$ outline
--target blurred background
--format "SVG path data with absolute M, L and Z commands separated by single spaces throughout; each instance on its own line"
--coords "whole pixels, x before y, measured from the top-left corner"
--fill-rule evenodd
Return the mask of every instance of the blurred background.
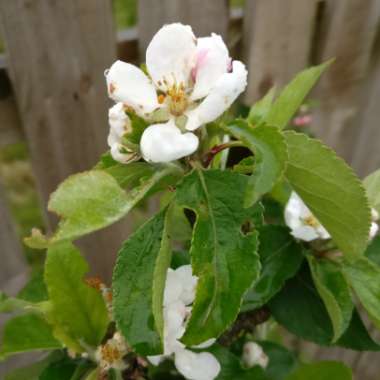
M 293 126 L 314 134 L 336 150 L 361 177 L 380 167 L 380 29 L 380 0 L 95 0 L 0 0 L 0 289 L 10 294 L 16 294 L 31 277 L 37 290 L 42 287 L 41 272 L 44 254 L 25 247 L 21 242 L 34 226 L 49 232 L 57 220 L 45 210 L 49 194 L 70 174 L 91 168 L 106 149 L 106 137 L 108 133 L 107 110 L 111 104 L 107 97 L 103 73 L 117 58 L 134 63 L 143 62 L 145 49 L 154 33 L 165 23 L 178 21 L 192 25 L 197 36 L 204 36 L 214 32 L 222 35 L 228 43 L 232 57 L 242 59 L 249 68 L 249 85 L 240 100 L 240 113 L 274 86 L 281 87 L 303 68 L 336 57 L 335 63 L 324 76 L 293 122 Z M 92 272 L 109 281 L 115 256 L 121 243 L 147 213 L 156 208 L 154 204 L 144 205 L 116 225 L 83 239 L 80 244 L 91 264 Z M 362 379 L 378 379 L 379 368 L 373 356 L 334 349 L 323 350 L 293 342 L 296 347 L 314 357 L 343 360 L 356 369 Z M 0 366 L 0 373 L 13 365 L 15 361 Z

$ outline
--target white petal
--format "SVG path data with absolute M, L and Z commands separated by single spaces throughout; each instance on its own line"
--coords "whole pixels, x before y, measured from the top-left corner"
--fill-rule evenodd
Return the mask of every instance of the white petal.
M 181 281 L 179 280 L 177 275 L 176 275 L 175 271 L 170 268 L 169 268 L 167 272 L 167 274 L 164 293 L 164 304 L 165 306 L 178 300 L 179 300 L 181 294 L 183 290 Z
M 195 300 L 195 292 L 198 279 L 197 276 L 193 276 L 192 269 L 191 265 L 184 265 L 174 270 L 182 286 L 182 291 L 179 296 L 180 300 L 184 302 L 186 306 L 190 304 Z
M 369 238 L 372 239 L 374 238 L 377 233 L 379 229 L 379 227 L 377 223 L 373 222 L 372 223 L 370 229 Z
M 165 329 L 165 333 L 169 336 L 175 337 L 177 339 L 181 338 L 184 332 L 184 323 L 187 313 L 186 307 L 184 303 L 180 301 L 177 301 L 165 307 L 164 311 Z
M 248 342 L 244 345 L 243 350 L 243 356 L 242 358 L 244 363 L 246 367 L 250 368 L 256 365 L 258 365 L 264 368 L 266 368 L 268 364 L 269 360 L 267 356 L 263 350 L 261 346 L 254 342 Z
M 202 101 L 198 107 L 192 110 L 187 113 L 188 119 L 186 126 L 187 129 L 192 131 L 204 124 L 211 122 L 223 114 L 244 90 L 247 84 L 247 71 L 244 64 L 239 61 L 233 61 L 232 66 L 232 72 L 223 74 L 217 81 L 206 98 Z
M 186 378 L 190 380 L 211 380 L 215 379 L 218 375 L 221 369 L 220 365 L 218 361 L 212 354 L 205 352 L 199 353 L 195 353 L 191 351 L 187 350 L 180 350 L 175 355 L 175 365 L 178 371 Z
M 309 242 L 310 241 L 320 238 L 320 236 L 317 232 L 316 229 L 310 226 L 305 225 L 291 230 L 291 235 L 298 239 Z
M 147 356 L 148 361 L 149 361 L 152 365 L 157 366 L 167 357 L 164 355 L 158 355 L 154 356 Z
M 198 345 L 194 346 L 191 347 L 193 348 L 200 349 L 204 349 L 212 346 L 216 341 L 215 337 L 210 339 Z
M 194 35 L 190 26 L 177 23 L 173 23 L 162 27 L 155 35 L 149 45 L 146 52 L 146 63 L 148 71 L 156 85 L 158 87 L 165 91 L 169 87 L 176 83 L 177 85 L 181 83 L 185 85 L 189 82 L 191 71 L 195 63 L 196 55 L 196 40 Z
M 168 123 L 162 124 L 155 124 L 148 127 L 143 134 L 140 142 L 140 146 L 144 159 L 149 162 L 153 162 L 157 163 L 162 162 L 169 162 L 189 155 L 196 151 L 199 142 L 197 137 L 192 133 L 186 133 L 182 134 L 180 130 L 175 126 L 174 121 L 170 120 Z
M 118 60 L 111 67 L 106 73 L 106 77 L 109 96 L 117 102 L 121 102 L 133 108 L 138 115 L 145 116 L 153 111 L 160 106 L 157 99 L 156 91 L 150 79 L 146 76 L 142 70 L 135 66 Z
M 123 135 L 131 130 L 131 124 L 130 120 L 128 116 L 125 112 L 123 103 L 119 102 L 109 109 L 109 114 L 108 112 L 109 118 L 110 130 L 107 141 L 110 147 L 115 144 L 121 142 Z
M 125 163 L 129 162 L 134 154 L 135 153 L 122 153 L 123 146 L 121 144 L 117 143 L 116 143 L 111 146 L 110 152 L 113 159 L 121 163 Z
M 227 72 L 230 61 L 228 50 L 221 36 L 217 35 L 213 33 L 210 37 L 199 38 L 197 45 L 197 58 L 195 66 L 192 73 L 194 82 L 195 82 L 193 91 L 191 95 L 191 100 L 197 100 L 205 97 L 223 74 Z

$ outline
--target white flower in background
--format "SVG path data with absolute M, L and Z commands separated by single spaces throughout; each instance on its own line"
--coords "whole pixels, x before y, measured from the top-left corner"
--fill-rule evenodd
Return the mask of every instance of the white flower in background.
M 244 364 L 247 368 L 251 368 L 257 365 L 265 369 L 267 366 L 269 362 L 269 358 L 268 357 L 263 350 L 261 346 L 254 342 L 246 342 L 243 348 L 243 352 L 242 359 Z
M 108 116 L 109 118 L 110 131 L 107 140 L 110 150 L 111 156 L 117 161 L 124 163 L 131 161 L 137 154 L 126 147 L 123 143 L 123 138 L 127 133 L 131 132 L 131 122 L 128 116 L 125 111 L 123 103 L 119 102 L 110 108 Z
M 118 332 L 116 332 L 113 337 L 109 339 L 106 343 L 98 347 L 95 353 L 95 358 L 99 365 L 102 370 L 106 371 L 112 368 L 118 370 L 122 370 L 126 368 L 126 365 L 123 358 L 128 352 L 128 348 L 125 340 L 122 335 Z
M 231 60 L 226 46 L 221 37 L 215 34 L 208 37 L 196 38 L 190 26 L 175 23 L 163 26 L 155 35 L 146 50 L 146 66 L 149 77 L 140 69 L 133 65 L 117 60 L 106 73 L 106 77 L 109 96 L 114 100 L 123 104 L 134 111 L 141 117 L 151 122 L 159 119 L 160 123 L 150 125 L 144 132 L 140 144 L 144 159 L 153 162 L 167 162 L 190 155 L 198 148 L 198 137 L 191 132 L 221 116 L 244 90 L 247 83 L 247 71 L 243 63 Z
M 220 371 L 220 365 L 216 358 L 211 354 L 206 352 L 196 353 L 189 350 L 179 340 L 183 335 L 185 331 L 187 321 L 191 313 L 191 305 L 195 298 L 195 292 L 198 278 L 192 275 L 192 270 L 190 265 L 185 265 L 174 270 L 168 269 L 164 295 L 164 354 L 162 355 L 148 357 L 148 359 L 153 365 L 157 365 L 167 357 L 174 355 L 174 360 L 176 368 L 184 377 L 190 380 L 212 380 L 217 377 Z M 211 339 L 193 348 L 203 349 L 208 347 L 215 343 L 215 339 Z
M 293 191 L 285 208 L 285 221 L 287 225 L 291 230 L 291 233 L 295 238 L 309 242 L 316 239 L 329 239 L 330 235 L 315 217 L 299 196 Z
M 369 238 L 372 239 L 374 238 L 377 233 L 379 229 L 377 222 L 379 219 L 379 215 L 377 211 L 373 208 L 371 210 L 371 221 L 372 221 L 370 229 Z

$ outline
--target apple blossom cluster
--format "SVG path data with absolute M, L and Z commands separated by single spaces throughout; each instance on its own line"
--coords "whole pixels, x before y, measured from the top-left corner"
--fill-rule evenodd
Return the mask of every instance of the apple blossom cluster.
M 187 322 L 191 313 L 191 305 L 195 298 L 195 291 L 198 279 L 195 275 L 193 277 L 191 265 L 185 265 L 174 270 L 169 268 L 167 274 L 164 296 L 164 355 L 151 356 L 147 358 L 153 365 L 157 365 L 162 361 L 169 357 L 174 356 L 174 362 L 177 369 L 186 379 L 193 380 L 214 380 L 218 375 L 221 368 L 219 363 L 212 353 L 204 352 L 197 353 L 185 348 L 184 344 L 179 341 L 185 331 Z M 211 339 L 193 348 L 200 349 L 206 348 L 212 345 L 216 339 Z
M 292 192 L 292 193 L 285 208 L 284 216 L 285 222 L 290 229 L 293 236 L 298 239 L 309 242 L 316 239 L 330 239 L 330 235 L 301 199 L 296 192 Z M 377 222 L 379 219 L 379 214 L 375 209 L 371 209 L 371 225 L 369 234 L 369 238 L 372 240 L 377 233 L 379 228 Z
M 269 360 L 268 356 L 265 353 L 260 345 L 254 342 L 246 342 L 243 348 L 243 352 L 242 359 L 243 363 L 247 368 L 251 368 L 257 365 L 263 368 L 264 369 L 268 366 Z
M 224 113 L 244 90 L 247 84 L 247 70 L 242 62 L 231 59 L 227 48 L 221 37 L 215 34 L 207 37 L 196 38 L 190 26 L 177 23 L 173 23 L 162 27 L 155 35 L 147 48 L 146 55 L 146 72 L 131 64 L 117 60 L 106 73 L 108 95 L 117 103 L 109 111 L 110 131 L 108 141 L 113 159 L 126 163 L 141 155 L 146 161 L 156 163 L 173 161 L 192 154 L 198 149 L 199 139 L 194 131 L 203 125 L 213 121 Z M 138 151 L 127 144 L 125 136 L 131 131 L 131 122 L 126 111 L 135 113 L 149 124 L 142 135 Z

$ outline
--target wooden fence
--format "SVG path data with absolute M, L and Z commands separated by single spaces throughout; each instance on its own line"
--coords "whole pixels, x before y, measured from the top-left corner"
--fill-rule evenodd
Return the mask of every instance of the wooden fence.
M 362 177 L 380 166 L 378 109 L 380 105 L 380 0 L 247 0 L 244 9 L 230 9 L 228 0 L 138 0 L 138 27 L 116 33 L 112 13 L 110 0 L 0 0 L 0 23 L 7 53 L 0 59 L 0 146 L 22 140 L 27 140 L 34 174 L 44 211 L 49 195 L 64 178 L 73 173 L 90 168 L 106 148 L 107 122 L 107 110 L 110 105 L 106 95 L 103 72 L 117 57 L 132 62 L 144 61 L 144 51 L 153 34 L 162 24 L 175 21 L 191 24 L 197 35 L 207 35 L 214 31 L 226 38 L 233 56 L 242 58 L 249 68 L 249 83 L 242 100 L 247 106 L 264 95 L 267 90 L 274 85 L 281 88 L 298 70 L 336 56 L 336 63 L 322 79 L 312 97 L 320 103 L 314 112 L 313 131 L 347 160 Z M 101 232 L 83 239 L 80 244 L 90 260 L 93 270 L 108 280 L 117 250 L 131 229 L 128 219 Z M 0 192 L 0 240 L 1 258 L 0 283 L 2 287 L 26 268 L 21 256 L 20 244 L 15 237 L 2 192 Z M 378 368 L 375 360 L 335 352 L 356 367 L 361 379 L 374 379 Z M 46 225 L 51 229 L 56 222 L 53 216 L 46 214 Z

